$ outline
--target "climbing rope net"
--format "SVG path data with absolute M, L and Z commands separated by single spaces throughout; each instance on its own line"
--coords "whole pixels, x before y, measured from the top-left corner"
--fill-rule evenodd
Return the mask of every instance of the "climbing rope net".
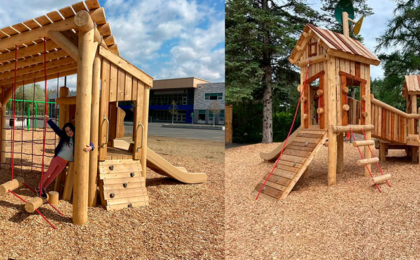
M 44 43 L 44 83 L 45 99 L 43 103 L 35 99 L 36 93 L 36 79 L 33 80 L 33 101 L 25 100 L 25 81 L 23 81 L 23 96 L 20 107 L 18 107 L 19 115 L 16 115 L 16 107 L 17 75 L 17 65 L 18 61 L 17 57 L 18 49 L 16 45 L 14 50 L 15 54 L 14 82 L 12 88 L 11 111 L 10 115 L 6 115 L 6 111 L 2 111 L 1 116 L 2 128 L 1 147 L 7 147 L 1 150 L 0 155 L 0 169 L 9 164 L 11 171 L 11 180 L 13 180 L 15 171 L 20 165 L 20 169 L 21 175 L 24 171 L 24 167 L 30 167 L 32 173 L 35 169 L 40 169 L 41 174 L 40 178 L 39 187 L 41 189 L 44 171 L 46 164 L 45 158 L 52 158 L 52 155 L 46 155 L 46 147 L 51 147 L 53 152 L 56 146 L 57 138 L 53 130 L 47 130 L 47 122 L 44 116 L 48 114 L 48 100 L 47 81 L 46 42 L 44 37 L 43 45 Z M 44 104 L 44 115 L 38 118 L 37 107 L 37 103 Z M 43 121 L 42 136 L 41 141 L 40 129 L 36 130 L 37 121 Z M 28 106 L 28 116 L 24 115 L 25 107 L 25 103 L 32 103 L 32 107 Z M 55 110 L 51 118 L 57 125 L 57 110 Z M 36 210 L 55 230 L 55 226 L 42 215 L 37 208 Z M 11 190 L 8 191 L 27 204 L 27 202 Z M 56 98 L 58 98 L 59 74 L 57 74 L 57 83 Z M 36 193 L 31 187 L 24 183 L 22 184 L 34 193 Z M 2 90 L 2 97 L 4 101 L 5 90 L 4 86 L 1 86 Z M 53 133 L 53 138 L 47 138 L 47 133 Z M 19 120 L 21 122 L 20 130 L 16 128 Z M 63 214 L 48 202 L 61 216 Z M 42 152 L 37 152 L 42 144 Z M 7 131 L 10 131 L 10 139 L 7 138 L 8 134 Z M 25 121 L 27 122 L 27 130 L 24 126 Z M 20 132 L 20 139 L 16 136 Z M 20 142 L 20 151 L 14 149 L 19 148 Z M 7 127 L 7 121 L 9 121 L 9 127 Z M 2 106 L 3 110 L 7 106 Z M 29 163 L 24 163 L 26 159 Z M 20 161 L 18 157 L 20 154 Z M 10 146 L 10 150 L 7 149 Z

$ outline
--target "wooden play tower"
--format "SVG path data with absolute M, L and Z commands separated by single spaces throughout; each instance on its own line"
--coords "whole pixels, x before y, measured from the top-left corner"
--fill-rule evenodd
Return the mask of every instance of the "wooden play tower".
M 364 134 L 365 140 L 353 144 L 365 149 L 357 164 L 364 167 L 365 176 L 369 176 L 371 164 L 375 164 L 380 160 L 372 157 L 372 146 L 375 142 L 370 138 L 375 137 L 388 145 L 398 144 L 408 146 L 415 156 L 420 144 L 417 129 L 419 115 L 417 109 L 416 98 L 410 98 L 411 104 L 406 113 L 392 107 L 376 99 L 371 95 L 370 66 L 380 64 L 379 59 L 358 41 L 349 37 L 348 32 L 341 34 L 307 24 L 304 29 L 289 59 L 291 63 L 300 67 L 301 80 L 297 90 L 300 92 L 304 91 L 301 102 L 301 127 L 291 135 L 284 149 L 283 153 L 273 174 L 266 174 L 262 182 L 256 186 L 256 190 L 271 198 L 282 199 L 286 198 L 297 182 L 307 170 L 311 162 L 324 143 L 328 141 L 328 185 L 336 185 L 336 174 L 343 172 L 344 151 L 343 144 L 344 134 L 351 132 Z M 283 146 L 281 145 L 270 153 L 261 153 L 261 158 L 265 160 L 276 160 L 279 156 Z M 360 92 L 360 100 L 349 97 L 350 89 Z M 374 180 L 385 181 L 382 177 Z
M 149 92 L 153 84 L 153 78 L 121 57 L 112 35 L 110 26 L 106 21 L 104 9 L 99 6 L 98 0 L 88 0 L 6 28 L 0 29 L 0 85 L 2 120 L 1 140 L 6 139 L 6 105 L 16 90 L 26 82 L 39 82 L 66 76 L 77 74 L 77 97 L 68 97 L 69 89 L 65 87 L 60 87 L 60 98 L 56 101 L 60 108 L 59 118 L 60 128 L 67 122 L 75 120 L 76 132 L 74 162 L 69 164 L 66 175 L 62 173 L 57 179 L 55 189 L 61 192 L 65 200 L 70 200 L 73 196 L 73 222 L 82 226 L 88 221 L 87 206 L 95 206 L 99 191 L 102 203 L 108 210 L 148 205 L 148 197 L 146 187 L 146 169 L 147 165 L 157 172 L 186 183 L 200 183 L 206 181 L 207 175 L 199 173 L 188 173 L 185 168 L 173 166 L 147 147 Z M 120 101 L 131 101 L 134 105 L 133 130 L 132 143 L 116 139 L 124 137 L 124 111 L 117 107 Z M 23 179 L 19 177 L 0 186 L 3 190 L 2 196 L 22 185 Z M 92 141 L 95 147 L 94 151 L 86 153 L 81 150 Z M 2 154 L 1 161 L 5 163 L 6 140 L 1 145 Z M 31 212 L 44 203 L 39 197 L 35 206 Z

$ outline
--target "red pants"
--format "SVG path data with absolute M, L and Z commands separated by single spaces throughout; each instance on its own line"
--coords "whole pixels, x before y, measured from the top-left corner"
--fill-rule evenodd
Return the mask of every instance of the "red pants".
M 62 172 L 66 166 L 68 162 L 68 161 L 58 156 L 57 156 L 52 159 L 49 167 L 47 171 L 43 174 L 42 187 L 45 188 L 58 176 L 58 174 Z

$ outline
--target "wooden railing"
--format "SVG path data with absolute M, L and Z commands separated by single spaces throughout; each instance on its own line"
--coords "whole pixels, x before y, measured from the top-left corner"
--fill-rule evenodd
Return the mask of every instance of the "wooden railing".
M 418 135 L 418 126 L 420 114 L 408 114 L 389 105 L 376 99 L 371 95 L 371 124 L 375 126 L 372 132 L 372 137 L 391 142 L 404 144 L 407 143 L 407 138 Z M 362 114 L 360 110 L 360 101 L 350 98 L 347 101 L 350 107 L 349 114 L 349 124 L 360 124 L 360 121 Z

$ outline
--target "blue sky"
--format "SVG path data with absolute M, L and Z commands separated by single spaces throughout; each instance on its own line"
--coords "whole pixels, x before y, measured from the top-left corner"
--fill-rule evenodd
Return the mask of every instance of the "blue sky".
M 211 1 L 205 0 L 100 0 L 100 5 L 105 8 L 106 18 L 111 25 L 112 32 L 118 45 L 121 56 L 156 79 L 162 79 L 184 77 L 197 77 L 213 82 L 224 82 L 225 78 L 224 59 L 225 61 L 224 0 Z M 0 8 L 0 28 L 28 20 L 79 2 L 81 0 L 15 0 L 13 1 L 2 1 Z M 71 89 L 76 86 L 76 77 L 68 77 L 68 85 Z M 50 84 L 55 84 L 52 80 Z

